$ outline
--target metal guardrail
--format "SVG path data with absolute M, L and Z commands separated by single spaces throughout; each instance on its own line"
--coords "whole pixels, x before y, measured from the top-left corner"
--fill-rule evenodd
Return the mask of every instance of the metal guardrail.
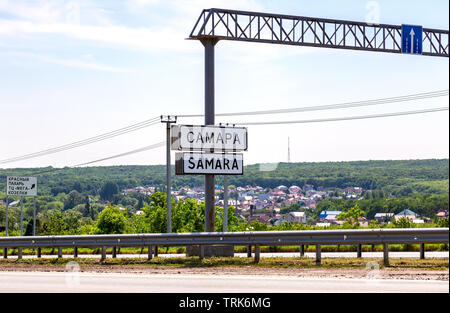
M 429 228 L 423 229 L 415 228 L 413 229 L 368 229 L 332 230 L 298 231 L 274 231 L 211 233 L 179 233 L 157 234 L 136 234 L 102 235 L 54 236 L 0 237 L 0 249 L 7 248 L 46 248 L 50 247 L 59 248 L 84 247 L 122 247 L 145 246 L 180 246 L 203 245 L 268 245 L 272 246 L 281 245 L 317 244 L 326 245 L 381 244 L 449 243 L 449 228 Z
M 41 248 L 58 248 L 58 258 L 62 257 L 62 248 L 74 248 L 74 257 L 78 257 L 78 247 L 101 248 L 101 260 L 106 259 L 106 247 L 113 247 L 113 257 L 116 257 L 116 247 L 130 247 L 135 246 L 148 247 L 148 260 L 157 255 L 157 246 L 199 246 L 198 254 L 201 259 L 205 256 L 205 247 L 215 245 L 225 246 L 244 245 L 249 247 L 247 256 L 251 257 L 251 246 L 255 246 L 255 263 L 259 262 L 260 256 L 260 246 L 300 245 L 300 256 L 304 256 L 304 245 L 316 245 L 316 264 L 321 264 L 321 245 L 357 245 L 357 258 L 362 257 L 362 244 L 383 244 L 383 261 L 385 266 L 389 266 L 389 244 L 420 244 L 420 258 L 425 259 L 425 243 L 449 243 L 449 228 L 436 228 L 420 229 L 371 229 L 292 231 L 274 231 L 210 233 L 184 233 L 150 234 L 94 235 L 60 236 L 6 237 L 0 238 L 0 247 L 3 251 L 4 259 L 8 256 L 7 250 L 11 248 L 18 248 L 18 259 L 22 259 L 22 248 L 37 248 L 37 256 L 41 258 Z

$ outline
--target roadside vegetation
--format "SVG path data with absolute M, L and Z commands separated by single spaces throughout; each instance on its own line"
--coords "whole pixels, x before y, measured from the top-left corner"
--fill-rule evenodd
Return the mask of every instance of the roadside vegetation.
M 326 210 L 338 210 L 343 212 L 338 218 L 344 225 L 331 225 L 325 229 L 353 229 L 362 228 L 358 219 L 363 218 L 371 221 L 367 228 L 412 228 L 449 227 L 449 218 L 436 218 L 437 210 L 449 210 L 448 183 L 448 159 L 438 160 L 382 161 L 305 163 L 281 163 L 271 172 L 260 171 L 258 165 L 247 166 L 243 177 L 231 177 L 230 183 L 241 186 L 248 184 L 269 188 L 282 184 L 312 184 L 335 190 L 334 195 L 317 202 L 316 208 L 306 209 L 297 204 L 282 206 L 280 213 L 285 214 L 294 211 L 306 211 L 308 218 L 307 224 L 284 223 L 277 225 L 245 220 L 233 206 L 228 207 L 228 231 L 322 230 L 326 228 L 310 225 L 319 220 L 320 212 Z M 166 195 L 163 191 L 165 180 L 165 166 L 117 166 L 110 167 L 70 168 L 39 175 L 39 195 L 36 199 L 36 235 L 126 234 L 131 233 L 166 233 Z M 193 199 L 179 200 L 172 199 L 172 232 L 204 232 L 204 204 Z M 389 223 L 379 224 L 372 220 L 376 212 L 397 213 L 405 209 L 409 209 L 429 219 L 423 224 L 416 224 L 407 219 L 394 220 Z M 24 236 L 30 236 L 33 232 L 33 198 L 24 198 Z M 9 206 L 9 236 L 20 236 L 20 205 Z M 0 200 L 6 200 L 4 189 L 7 175 L 27 175 L 39 169 L 0 169 Z M 195 176 L 174 176 L 174 188 L 199 186 L 204 183 Z M 371 191 L 364 191 L 361 199 L 344 199 L 338 190 L 350 186 L 360 186 Z M 156 186 L 156 192 L 150 195 L 134 192 L 123 194 L 122 189 L 140 186 Z M 223 208 L 215 207 L 215 231 L 223 231 Z M 298 247 L 280 247 L 262 247 L 262 252 L 297 252 Z M 355 246 L 324 246 L 322 251 L 356 251 Z M 417 251 L 419 246 L 409 245 L 391 245 L 392 251 Z M 427 245 L 426 250 L 448 251 L 448 245 Z M 4 224 L 6 206 L 0 202 L 0 229 Z M 120 252 L 141 253 L 141 248 L 123 248 Z M 168 253 L 184 253 L 184 248 L 169 248 Z M 377 251 L 380 247 L 363 246 L 363 251 Z M 78 253 L 97 253 L 95 249 L 80 249 Z M 44 249 L 43 254 L 52 254 L 56 251 Z M 241 252 L 243 248 L 236 247 L 236 252 Z M 0 236 L 6 234 L 2 228 Z M 230 194 L 231 199 L 237 194 Z
M 174 268 L 197 268 L 220 267 L 235 267 L 278 268 L 342 268 L 365 269 L 369 262 L 374 262 L 378 264 L 380 268 L 384 268 L 382 260 L 378 258 L 322 258 L 321 264 L 317 265 L 314 258 L 301 257 L 291 258 L 278 257 L 268 258 L 261 258 L 259 263 L 255 263 L 253 258 L 233 257 L 215 257 L 200 259 L 196 257 L 164 258 L 160 257 L 156 257 L 150 260 L 130 258 L 108 258 L 104 260 L 82 258 L 40 259 L 33 258 L 29 259 L 14 260 L 10 259 L 0 259 L 0 271 L 6 267 L 26 265 L 30 271 L 35 266 L 43 265 L 46 266 L 54 266 L 64 271 L 64 266 L 68 263 L 75 260 L 79 264 L 81 268 L 88 266 L 96 266 L 107 267 L 110 269 L 130 268 L 137 269 L 169 267 Z M 442 259 L 424 259 L 426 260 L 405 258 L 397 259 L 391 258 L 389 269 L 397 269 L 449 270 L 449 264 L 448 260 Z

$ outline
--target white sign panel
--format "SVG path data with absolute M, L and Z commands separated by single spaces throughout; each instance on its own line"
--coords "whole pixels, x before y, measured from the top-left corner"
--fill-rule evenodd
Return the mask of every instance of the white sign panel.
M 37 177 L 25 177 L 11 176 L 7 176 L 7 196 L 37 196 Z
M 192 152 L 190 153 L 177 153 L 176 158 L 176 175 L 191 174 L 201 174 L 224 175 L 243 175 L 243 154 L 225 153 L 200 153 Z
M 217 151 L 246 151 L 248 147 L 247 140 L 247 128 L 243 127 L 213 126 L 173 125 L 171 129 L 172 145 L 172 150 L 181 150 L 204 151 L 208 152 Z

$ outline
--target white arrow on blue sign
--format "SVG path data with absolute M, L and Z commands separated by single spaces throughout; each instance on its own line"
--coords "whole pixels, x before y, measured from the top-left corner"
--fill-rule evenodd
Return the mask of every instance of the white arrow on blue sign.
M 411 54 L 422 54 L 423 31 L 422 26 L 408 25 L 402 25 L 402 53 Z

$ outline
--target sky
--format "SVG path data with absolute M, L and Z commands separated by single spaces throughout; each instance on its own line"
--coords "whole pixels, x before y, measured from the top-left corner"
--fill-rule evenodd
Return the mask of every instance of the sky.
M 0 161 L 77 141 L 163 115 L 204 114 L 204 49 L 200 42 L 186 39 L 203 9 L 210 7 L 368 22 L 374 19 L 384 24 L 410 24 L 439 29 L 449 30 L 449 1 L 383 0 L 378 1 L 350 0 L 128 0 L 122 1 L 0 0 Z M 405 55 L 226 41 L 220 41 L 216 46 L 216 113 L 293 108 L 398 96 L 447 89 L 449 85 L 449 58 Z M 448 111 L 426 114 L 365 120 L 304 124 L 248 126 L 249 149 L 244 154 L 244 164 L 287 162 L 288 158 L 288 136 L 290 143 L 290 161 L 296 162 L 444 158 L 449 158 L 449 124 Z M 20 167 L 69 166 L 92 161 L 165 141 L 165 125 L 158 124 L 123 136 L 48 156 L 0 165 L 0 168 Z M 448 96 L 429 100 L 387 104 L 364 108 L 250 117 L 216 117 L 216 123 L 327 118 L 385 113 L 448 106 Z M 165 148 L 161 148 L 101 162 L 91 165 L 165 164 Z M 203 118 L 179 118 L 179 124 L 202 124 Z

